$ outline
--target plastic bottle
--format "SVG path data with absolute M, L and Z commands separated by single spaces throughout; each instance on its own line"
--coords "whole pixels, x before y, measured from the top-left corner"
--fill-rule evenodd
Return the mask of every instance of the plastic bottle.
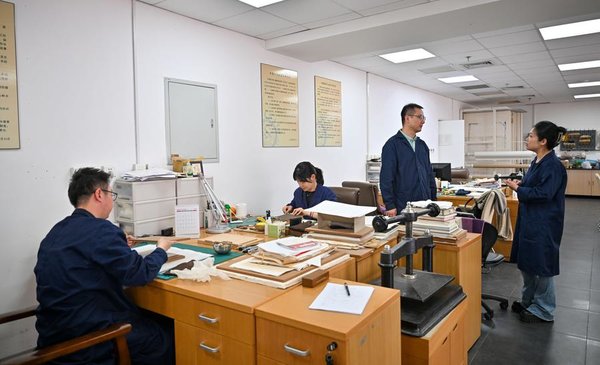
M 226 215 L 227 217 L 227 221 L 231 221 L 231 208 L 229 204 L 225 204 Z

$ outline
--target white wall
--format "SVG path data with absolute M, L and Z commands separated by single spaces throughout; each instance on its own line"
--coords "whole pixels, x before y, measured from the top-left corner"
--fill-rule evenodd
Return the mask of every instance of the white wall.
M 368 74 L 369 90 L 369 101 L 368 110 L 369 114 L 368 155 L 380 155 L 382 148 L 386 141 L 402 127 L 402 123 L 400 114 L 403 106 L 409 103 L 415 103 L 423 106 L 427 120 L 418 136 L 425 141 L 431 150 L 431 161 L 438 162 L 438 120 L 459 119 L 459 109 L 456 105 L 456 101 L 433 93 L 418 89 L 372 74 Z
M 53 225 L 72 211 L 66 193 L 70 166 L 110 164 L 116 168 L 124 169 L 134 158 L 134 143 L 131 27 L 131 5 L 125 0 L 52 1 L 18 0 L 15 7 L 16 19 L 17 65 L 21 148 L 17 150 L 0 150 L 0 228 L 3 253 L 0 258 L 4 280 L 0 281 L 0 313 L 35 304 L 35 283 L 33 272 L 39 242 Z M 11 347 L 12 334 L 0 333 L 0 347 Z
M 249 212 L 260 213 L 268 208 L 277 214 L 283 205 L 291 200 L 293 191 L 297 186 L 292 177 L 293 168 L 299 161 L 308 160 L 324 170 L 326 185 L 340 185 L 342 180 L 352 177 L 364 179 L 364 163 L 366 151 L 366 73 L 330 62 L 308 63 L 266 51 L 262 41 L 208 25 L 138 2 L 135 7 L 135 48 L 136 54 L 140 152 L 141 162 L 162 166 L 166 160 L 164 128 L 164 77 L 170 77 L 217 85 L 219 131 L 220 163 L 205 164 L 206 174 L 214 177 L 215 190 L 220 199 L 230 202 L 247 202 Z M 300 148 L 262 148 L 261 120 L 260 63 L 266 63 L 298 71 Z M 314 75 L 342 81 L 343 147 L 316 148 L 314 132 Z

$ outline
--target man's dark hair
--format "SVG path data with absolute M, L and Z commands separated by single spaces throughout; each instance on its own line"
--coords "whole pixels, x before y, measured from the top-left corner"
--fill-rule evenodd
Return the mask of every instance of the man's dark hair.
M 408 115 L 413 115 L 415 111 L 415 109 L 424 109 L 423 107 L 417 104 L 413 103 L 409 103 L 403 107 L 401 113 L 402 125 L 404 125 L 405 121 L 405 116 Z
M 77 207 L 84 202 L 99 188 L 106 189 L 108 188 L 111 175 L 108 173 L 99 169 L 90 167 L 84 167 L 75 171 L 71 178 L 68 190 L 68 196 L 71 203 L 74 207 Z

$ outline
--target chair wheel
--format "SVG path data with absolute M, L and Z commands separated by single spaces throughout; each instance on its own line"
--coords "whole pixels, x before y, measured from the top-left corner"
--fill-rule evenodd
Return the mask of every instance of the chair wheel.
M 485 320 L 491 320 L 493 318 L 493 314 L 483 313 L 483 316 Z
M 504 310 L 506 310 L 508 307 L 508 302 L 500 302 L 500 308 Z

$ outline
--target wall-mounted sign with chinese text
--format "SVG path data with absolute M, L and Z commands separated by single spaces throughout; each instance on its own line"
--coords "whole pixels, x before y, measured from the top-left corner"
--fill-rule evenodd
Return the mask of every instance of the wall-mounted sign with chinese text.
M 0 1 L 0 149 L 20 149 L 20 143 L 18 109 L 17 83 L 16 62 L 16 54 L 14 4 L 2 1 Z

